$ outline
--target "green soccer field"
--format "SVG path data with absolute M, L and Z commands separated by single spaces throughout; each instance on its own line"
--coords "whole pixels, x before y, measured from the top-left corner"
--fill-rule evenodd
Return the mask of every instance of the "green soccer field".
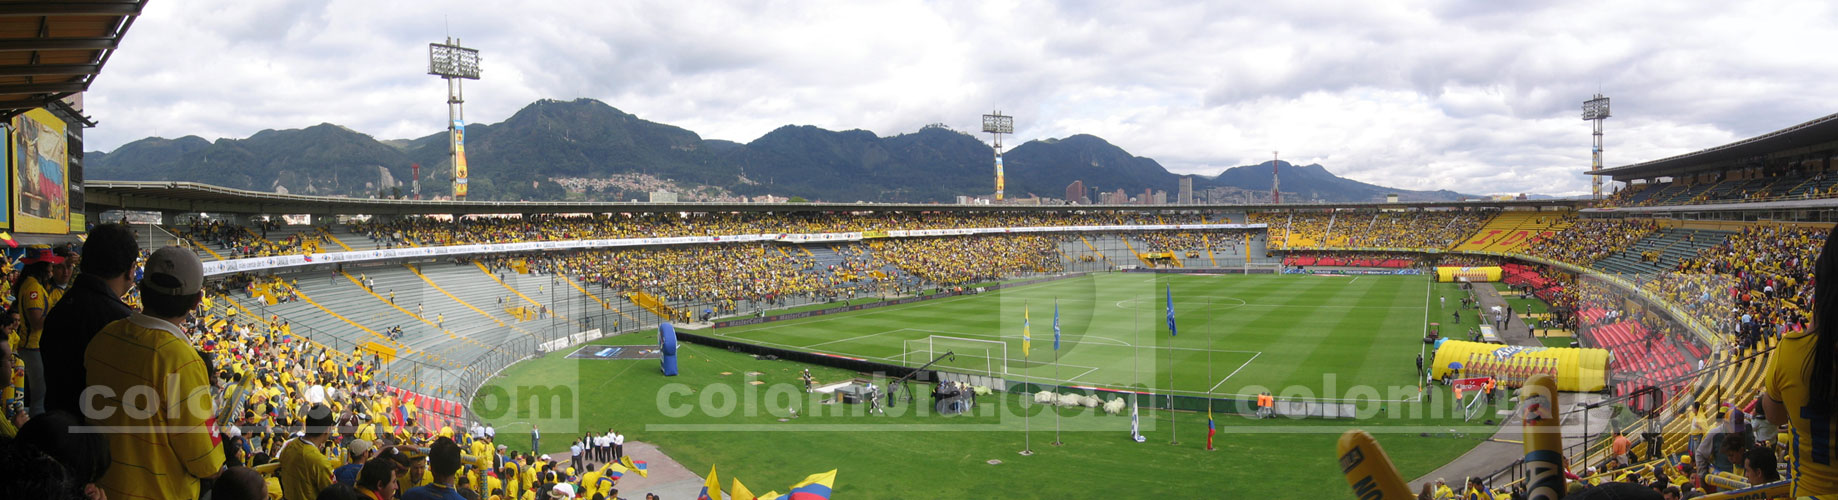
M 838 498 L 1344 498 L 1349 492 L 1336 460 L 1335 442 L 1347 428 L 1371 431 L 1407 482 L 1448 463 L 1494 432 L 1484 421 L 1506 407 L 1482 408 L 1468 421 L 1442 387 L 1415 393 L 1414 362 L 1426 316 L 1447 330 L 1473 326 L 1473 314 L 1463 314 L 1463 325 L 1445 324 L 1463 293 L 1452 284 L 1429 284 L 1426 277 L 1206 276 L 1118 273 L 1077 278 L 977 295 L 699 333 L 808 351 L 897 362 L 917 360 L 920 342 L 944 346 L 934 335 L 957 337 L 955 371 L 1008 371 L 1010 379 L 1069 380 L 1075 385 L 1140 386 L 1164 393 L 1172 372 L 1174 392 L 1226 395 L 1267 390 L 1328 397 L 1367 398 L 1360 419 L 1261 419 L 1218 413 L 1217 451 L 1205 451 L 1206 412 L 1169 412 L 1143 406 L 1140 421 L 1144 443 L 1129 440 L 1130 417 L 1084 408 L 1055 408 L 1034 403 L 1028 395 L 985 395 L 971 414 L 945 417 L 913 404 L 894 405 L 883 415 L 804 392 L 799 373 L 808 368 L 821 383 L 865 378 L 886 387 L 887 377 L 770 359 L 693 344 L 681 346 L 679 376 L 661 377 L 656 360 L 584 360 L 552 355 L 514 365 L 492 380 L 474 401 L 474 410 L 503 435 L 527 436 L 530 424 L 541 423 L 545 452 L 567 451 L 566 432 L 615 428 L 633 440 L 652 443 L 698 475 L 718 464 L 723 478 L 739 477 L 756 491 L 784 487 L 807 474 L 838 468 Z M 533 390 L 574 396 L 574 404 L 547 416 L 524 398 Z M 1052 361 L 1052 303 L 1061 305 L 1062 346 L 1057 378 Z M 1167 335 L 1163 297 L 1172 286 L 1180 335 Z M 655 331 L 597 340 L 599 344 L 654 345 Z M 1022 311 L 1031 317 L 1032 353 L 1021 356 Z M 1407 388 L 1406 395 L 1383 389 L 1358 396 L 1360 386 Z
M 1156 392 L 1224 397 L 1288 391 L 1307 399 L 1339 397 L 1320 393 L 1333 385 L 1411 386 L 1427 314 L 1429 286 L 1426 276 L 1189 275 L 1113 273 L 859 312 L 715 330 L 714 335 L 752 343 L 917 366 L 948 350 L 957 356 L 936 366 L 942 369 L 1028 381 L 1109 388 L 1145 387 Z M 1170 336 L 1166 320 L 1166 296 L 1172 289 L 1178 335 Z M 1060 351 L 1053 351 L 1054 304 L 1059 305 Z M 1023 353 L 1024 315 L 1032 347 Z

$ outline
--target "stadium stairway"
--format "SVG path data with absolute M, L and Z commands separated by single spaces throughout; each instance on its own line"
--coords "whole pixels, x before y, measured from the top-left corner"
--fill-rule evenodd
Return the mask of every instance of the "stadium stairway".
M 504 292 L 503 287 L 481 275 L 474 266 L 436 264 L 418 269 L 410 266 L 402 266 L 439 295 L 443 295 L 449 300 L 445 302 L 446 319 L 457 321 L 464 325 L 480 329 L 475 336 L 463 331 L 457 332 L 464 336 L 471 336 L 487 344 L 497 345 L 517 333 L 536 339 L 535 334 L 518 326 L 516 320 L 505 315 L 495 314 L 486 308 L 499 308 L 498 302 L 501 298 L 507 304 L 516 298 Z M 476 314 L 490 320 L 488 325 L 464 319 Z M 439 284 L 448 283 L 450 287 Z
M 1655 274 L 1676 269 L 1679 263 L 1686 259 L 1694 258 L 1703 250 L 1719 245 L 1734 232 L 1725 231 L 1672 228 L 1664 228 L 1650 234 L 1627 249 L 1599 260 L 1590 266 L 1605 272 L 1624 275 L 1637 274 Z M 1643 257 L 1650 252 L 1655 254 L 1655 260 L 1649 262 Z
M 330 335 L 333 339 L 317 339 L 322 343 L 345 346 L 355 346 L 364 342 L 374 342 L 396 349 L 399 355 L 413 350 L 406 344 L 388 339 L 381 331 L 360 322 L 370 311 L 348 305 L 348 298 L 344 294 L 303 284 L 295 289 L 301 300 L 293 302 L 284 302 L 266 306 L 265 313 L 277 315 L 296 326 L 296 332 L 308 329 L 321 335 Z M 324 303 L 315 299 L 316 296 L 328 300 Z M 316 277 L 308 281 L 318 281 Z

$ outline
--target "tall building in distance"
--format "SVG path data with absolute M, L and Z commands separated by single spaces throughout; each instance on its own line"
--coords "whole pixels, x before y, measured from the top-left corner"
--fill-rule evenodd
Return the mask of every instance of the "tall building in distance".
M 1091 204 L 1085 197 L 1085 189 L 1082 180 L 1075 180 L 1066 188 L 1065 197 L 1066 201 L 1071 204 Z
M 1119 205 L 1128 204 L 1129 200 L 1128 196 L 1122 188 L 1119 188 L 1111 194 L 1111 199 L 1108 203 Z
M 1191 176 L 1182 176 L 1179 180 L 1179 187 L 1177 203 L 1185 205 L 1186 204 L 1194 204 L 1193 179 Z

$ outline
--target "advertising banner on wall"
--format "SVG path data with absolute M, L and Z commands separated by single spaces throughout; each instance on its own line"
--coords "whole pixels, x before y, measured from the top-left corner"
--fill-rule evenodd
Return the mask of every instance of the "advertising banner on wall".
M 454 174 L 454 197 L 464 197 L 468 195 L 468 171 L 464 146 L 465 126 L 460 120 L 454 120 L 453 124 Z
M 68 158 L 65 122 L 43 108 L 32 110 L 13 119 L 10 145 L 10 162 L 12 170 L 12 201 L 14 212 L 14 231 L 26 233 L 63 234 L 69 231 L 66 165 Z

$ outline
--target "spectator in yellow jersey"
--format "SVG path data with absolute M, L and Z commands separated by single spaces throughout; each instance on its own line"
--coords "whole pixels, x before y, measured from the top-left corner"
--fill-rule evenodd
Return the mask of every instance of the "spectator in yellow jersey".
M 331 460 L 325 456 L 323 449 L 336 429 L 336 422 L 330 408 L 316 403 L 307 411 L 304 435 L 286 443 L 280 456 L 280 475 L 283 500 L 312 500 L 318 495 L 319 491 L 334 483 L 334 470 Z
M 44 318 L 51 306 L 49 290 L 53 285 L 51 267 L 62 264 L 63 259 L 52 254 L 49 247 L 35 246 L 27 249 L 25 256 L 19 262 L 24 265 L 15 288 L 15 307 L 21 314 L 23 323 L 21 344 L 14 347 L 18 357 L 24 362 L 26 371 L 26 405 L 31 416 L 45 412 L 44 400 L 46 387 L 44 363 L 40 348 L 44 325 Z
M 1838 416 L 1838 355 L 1838 331 L 1827 332 L 1838 320 L 1838 249 L 1838 238 L 1827 237 L 1814 268 L 1815 288 L 1813 294 L 1812 327 L 1803 331 L 1783 335 L 1772 354 L 1767 367 L 1761 404 L 1768 422 L 1777 425 L 1789 424 L 1792 429 L 1790 447 L 1794 497 L 1838 494 L 1838 465 L 1833 454 L 1838 448 L 1838 433 L 1833 432 L 1834 416 Z
M 140 286 L 145 311 L 107 325 L 86 348 L 85 363 L 89 387 L 79 401 L 90 423 L 113 428 L 107 435 L 113 463 L 100 482 L 105 493 L 114 498 L 198 498 L 201 478 L 215 478 L 226 458 L 215 429 L 208 370 L 179 324 L 200 303 L 203 277 L 201 263 L 192 251 L 168 246 L 153 253 L 148 259 Z M 126 393 L 152 395 L 130 406 Z M 165 411 L 141 411 L 150 407 Z

